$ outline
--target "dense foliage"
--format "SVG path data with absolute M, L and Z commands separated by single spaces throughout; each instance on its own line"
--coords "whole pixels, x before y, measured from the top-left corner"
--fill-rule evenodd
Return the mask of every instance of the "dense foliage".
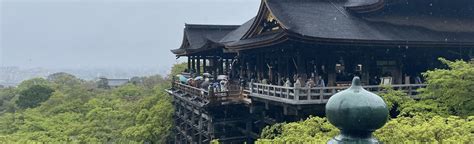
M 383 142 L 388 143 L 469 143 L 474 141 L 474 65 L 463 61 L 455 61 L 455 62 L 439 59 L 448 66 L 448 69 L 438 69 L 424 73 L 428 85 L 426 89 L 420 90 L 420 99 L 416 100 L 411 98 L 406 94 L 400 91 L 396 91 L 387 87 L 386 92 L 380 94 L 389 108 L 391 120 L 382 128 L 374 132 L 374 136 Z M 261 138 L 256 143 L 285 143 L 289 142 L 304 143 L 325 143 L 330 139 L 338 134 L 339 130 L 330 124 L 325 118 L 315 117 L 311 117 L 304 121 L 289 123 L 282 123 L 267 127 L 262 131 Z
M 32 108 L 36 107 L 42 103 L 43 102 L 49 99 L 49 98 L 52 94 L 54 91 L 53 89 L 47 86 L 43 85 L 34 85 L 30 87 L 19 92 L 19 97 L 16 103 L 19 108 Z
M 390 120 L 385 126 L 374 133 L 374 136 L 383 142 L 388 143 L 400 142 L 407 143 L 468 143 L 474 141 L 474 116 L 464 119 L 456 116 L 442 117 L 441 116 L 427 117 L 419 115 L 420 116 L 408 117 L 401 117 Z M 295 143 L 325 143 L 340 132 L 339 130 L 329 123 L 325 118 L 315 117 L 311 117 L 304 121 L 270 126 L 265 128 L 261 136 L 261 139 L 256 142 L 266 144 L 281 143 L 281 144 L 290 142 Z M 272 133 L 276 131 L 279 133 Z
M 427 79 L 428 87 L 423 91 L 423 95 L 425 99 L 432 99 L 439 103 L 447 106 L 452 113 L 452 114 L 464 116 L 470 116 L 474 115 L 474 64 L 461 61 L 450 61 L 443 59 L 439 59 L 450 68 L 448 69 L 438 69 L 431 71 L 426 72 L 424 75 Z
M 65 73 L 58 73 L 50 76 L 46 79 L 38 78 L 25 81 L 16 88 L 0 89 L 0 143 L 32 143 L 36 142 L 45 143 L 57 142 L 66 143 L 141 143 L 145 142 L 164 143 L 171 131 L 173 109 L 170 98 L 163 90 L 170 84 L 161 76 L 140 77 L 139 80 L 117 88 L 109 89 L 98 88 L 97 83 L 92 81 L 85 81 Z

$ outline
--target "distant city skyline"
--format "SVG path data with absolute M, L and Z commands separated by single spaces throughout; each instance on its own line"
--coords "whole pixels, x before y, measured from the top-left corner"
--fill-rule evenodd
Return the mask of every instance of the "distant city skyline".
M 169 69 L 177 60 L 169 50 L 178 48 L 181 43 L 184 25 L 186 23 L 209 24 L 241 24 L 254 16 L 258 9 L 260 1 L 250 0 L 233 0 L 229 1 L 207 0 L 167 0 L 140 0 L 134 1 L 126 0 L 0 0 L 1 11 L 0 28 L 0 66 L 13 66 L 24 68 L 68 69 L 119 68 L 124 69 L 157 68 L 161 71 Z
M 163 70 L 158 70 L 158 68 L 153 68 L 131 69 L 124 69 L 114 68 L 110 69 L 104 68 L 77 69 L 57 69 L 35 68 L 31 68 L 9 67 L 0 67 L 0 85 L 9 86 L 13 86 L 17 85 L 23 81 L 34 78 L 47 78 L 49 75 L 60 72 L 65 72 L 73 75 L 81 79 L 88 80 L 94 80 L 100 77 L 103 77 L 115 79 L 129 79 L 133 77 L 137 77 L 150 76 L 154 75 L 159 74 L 165 77 L 169 71 Z

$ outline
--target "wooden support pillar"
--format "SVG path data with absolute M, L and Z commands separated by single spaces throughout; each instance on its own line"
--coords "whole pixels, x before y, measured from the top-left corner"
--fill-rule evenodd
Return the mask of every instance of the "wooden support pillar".
M 191 56 L 188 56 L 187 59 L 188 63 L 187 61 L 187 69 L 189 73 L 191 69 Z
M 199 111 L 199 120 L 198 124 L 199 134 L 199 138 L 198 138 L 201 143 L 203 140 L 203 130 L 204 132 L 203 127 L 203 120 L 202 111 Z
M 197 141 L 197 138 L 196 140 L 193 126 L 195 119 L 196 115 L 195 117 L 194 109 L 195 110 L 194 106 L 191 106 L 190 115 L 190 123 L 187 124 L 190 125 L 189 129 L 190 133 L 189 134 L 187 134 L 191 136 L 191 140 L 193 141 Z
M 397 64 L 397 74 L 395 78 L 395 84 L 403 84 L 403 79 L 404 73 L 403 69 L 404 65 L 403 60 L 401 59 L 401 55 L 399 59 L 398 57 L 396 62 Z
M 219 65 L 219 73 L 220 75 L 224 74 L 223 69 L 224 69 L 223 62 L 222 53 L 219 59 L 219 63 L 218 61 Z
M 249 144 L 254 142 L 254 140 L 252 138 L 252 128 L 253 130 L 252 125 L 253 121 L 252 123 L 252 118 L 248 116 L 246 120 L 246 134 L 247 138 L 246 142 Z
M 297 66 L 297 73 L 300 78 L 304 81 L 301 82 L 305 82 L 307 77 L 306 71 L 305 54 L 298 49 L 296 55 L 294 56 L 298 59 L 296 60 Z
M 264 62 L 265 64 L 265 56 L 263 55 L 264 56 L 259 56 L 258 59 L 258 67 L 257 65 L 258 71 L 258 75 L 259 75 L 261 80 L 263 80 L 265 78 L 264 74 L 264 70 L 266 66 L 265 66 Z
M 191 70 L 192 70 L 196 71 L 195 62 L 195 56 L 191 56 Z
M 291 79 L 292 75 L 291 77 L 290 69 L 290 65 L 294 64 L 293 63 L 291 59 L 292 58 L 289 58 L 286 54 L 285 59 L 285 64 L 284 62 L 286 69 L 285 74 L 285 78 L 289 79 Z M 286 79 L 285 80 L 286 83 Z
M 218 63 L 217 54 L 215 54 L 213 58 L 213 63 L 212 61 L 213 67 L 212 65 L 213 69 L 212 68 L 213 73 L 212 74 L 214 78 L 214 82 L 218 81 L 217 80 L 217 77 L 218 73 L 217 75 L 218 69 L 217 71 L 218 67 Z
M 256 76 L 256 67 L 255 63 L 256 65 L 255 61 L 250 61 L 251 58 L 248 56 L 247 55 L 245 65 L 247 74 L 247 78 L 252 79 L 253 77 L 256 81 L 257 80 L 255 76 Z
M 201 56 L 197 56 L 197 67 L 196 71 L 197 75 L 200 75 L 201 73 L 201 66 L 200 62 L 201 60 Z
M 246 62 L 247 64 L 246 60 L 246 56 L 242 55 L 241 58 L 242 58 L 239 63 L 240 65 L 239 78 L 244 77 L 245 77 L 245 73 L 244 75 L 245 71 L 248 75 L 247 65 Z M 250 78 L 249 76 L 248 78 Z
M 284 76 L 282 73 L 284 71 L 283 62 L 284 64 L 283 59 L 280 55 L 277 59 L 277 76 L 276 74 L 277 78 L 277 85 L 284 85 L 282 84 L 286 81 L 281 77 Z
M 228 72 L 229 72 L 229 67 L 230 69 L 229 64 L 229 59 L 225 59 L 225 71 Z
M 203 58 L 203 73 L 206 73 L 207 71 L 207 65 L 206 60 L 207 62 L 207 58 L 205 55 Z
M 370 77 L 370 69 L 369 71 L 370 63 L 370 57 L 368 56 L 364 56 L 362 60 L 363 64 L 362 62 L 362 70 L 361 72 L 362 82 L 366 84 L 364 85 L 369 85 Z
M 336 86 L 336 72 L 335 68 L 336 62 L 334 56 L 332 57 L 330 57 L 328 62 L 327 63 L 326 67 L 328 74 L 328 86 Z

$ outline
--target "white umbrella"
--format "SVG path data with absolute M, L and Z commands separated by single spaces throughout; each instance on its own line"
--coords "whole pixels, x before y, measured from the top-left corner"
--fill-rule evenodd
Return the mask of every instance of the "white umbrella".
M 227 76 L 225 75 L 219 75 L 217 78 L 217 80 L 220 80 L 227 79 Z
M 196 76 L 194 80 L 202 80 L 204 78 L 201 76 L 197 76 L 197 78 Z
M 203 73 L 203 76 L 210 77 L 211 77 L 213 76 L 209 73 Z

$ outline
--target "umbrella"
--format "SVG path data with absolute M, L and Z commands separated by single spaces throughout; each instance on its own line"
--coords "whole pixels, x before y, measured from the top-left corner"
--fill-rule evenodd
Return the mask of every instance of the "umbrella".
M 220 80 L 227 79 L 227 76 L 225 75 L 219 75 L 217 78 L 217 80 Z
M 188 79 L 184 76 L 182 75 L 179 76 L 179 81 L 182 83 L 186 83 Z
M 203 73 L 203 76 L 210 77 L 211 77 L 213 76 L 209 73 Z
M 202 80 L 204 78 L 201 76 L 197 76 L 197 78 L 196 76 L 194 80 Z

